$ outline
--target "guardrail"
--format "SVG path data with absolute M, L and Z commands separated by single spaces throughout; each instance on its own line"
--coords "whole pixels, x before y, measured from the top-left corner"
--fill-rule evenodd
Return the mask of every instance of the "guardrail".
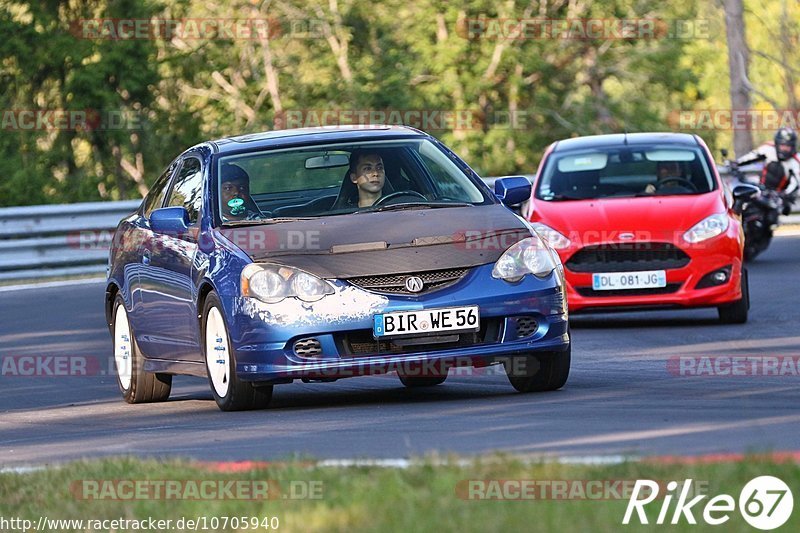
M 135 210 L 142 200 L 0 208 L 0 280 L 36 279 L 70 275 L 104 273 L 112 234 L 121 219 Z

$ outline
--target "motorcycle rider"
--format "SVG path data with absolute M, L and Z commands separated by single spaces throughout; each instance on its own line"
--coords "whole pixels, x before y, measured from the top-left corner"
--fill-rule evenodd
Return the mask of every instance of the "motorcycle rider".
M 767 142 L 736 160 L 739 166 L 765 160 L 764 170 L 762 174 L 762 184 L 779 192 L 784 200 L 783 214 L 788 215 L 800 189 L 800 157 L 797 153 L 797 134 L 792 128 L 782 127 L 776 131 L 773 142 Z M 783 176 L 778 175 L 780 168 L 769 163 L 780 163 L 783 170 Z

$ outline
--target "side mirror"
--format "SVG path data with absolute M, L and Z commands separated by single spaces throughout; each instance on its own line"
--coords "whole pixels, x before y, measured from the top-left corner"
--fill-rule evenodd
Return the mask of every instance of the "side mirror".
M 153 232 L 173 235 L 177 236 L 183 234 L 188 230 L 189 220 L 188 214 L 185 208 L 181 206 L 174 206 L 157 209 L 153 211 L 150 216 L 150 224 Z
M 752 184 L 740 184 L 733 187 L 732 193 L 734 200 L 738 202 L 745 202 L 750 201 L 760 193 L 760 189 L 756 186 Z
M 732 194 L 734 201 L 733 209 L 737 214 L 741 214 L 743 209 L 744 204 L 751 201 L 760 194 L 760 190 L 756 185 L 743 183 L 733 187 Z
M 529 199 L 531 192 L 531 186 L 530 182 L 527 178 L 520 176 L 511 176 L 497 179 L 494 184 L 495 195 L 504 205 L 509 206 L 521 203 Z

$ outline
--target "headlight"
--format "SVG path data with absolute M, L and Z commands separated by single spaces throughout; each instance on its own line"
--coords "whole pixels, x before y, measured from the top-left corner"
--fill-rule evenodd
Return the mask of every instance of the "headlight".
M 266 303 L 277 303 L 284 299 L 293 297 L 308 302 L 316 301 L 327 295 L 334 294 L 334 288 L 327 282 L 306 272 L 287 266 L 268 264 L 249 264 L 243 270 L 241 276 L 241 288 L 243 296 L 256 298 Z
M 540 223 L 531 223 L 532 227 L 554 248 L 559 250 L 568 248 L 571 244 L 571 241 L 565 236 L 547 225 Z
M 510 282 L 517 282 L 526 274 L 530 273 L 538 277 L 547 277 L 556 267 L 556 263 L 551 252 L 539 237 L 535 236 L 519 241 L 506 250 L 496 263 L 492 272 L 492 276 L 497 279 L 503 279 Z
M 695 243 L 703 241 L 724 233 L 728 229 L 729 220 L 727 214 L 714 214 L 702 220 L 685 233 L 683 237 L 688 243 Z

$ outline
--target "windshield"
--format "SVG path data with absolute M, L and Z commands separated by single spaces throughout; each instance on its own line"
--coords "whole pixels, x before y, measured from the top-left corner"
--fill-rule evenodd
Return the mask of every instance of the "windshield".
M 555 152 L 549 157 L 536 190 L 536 198 L 548 201 L 561 201 L 619 197 L 634 197 L 700 194 L 710 192 L 716 188 L 714 179 L 701 148 L 669 145 L 653 146 L 636 146 L 613 147 L 580 151 Z
M 216 165 L 219 207 L 223 223 L 278 222 L 288 219 L 340 215 L 388 209 L 417 209 L 466 206 L 493 203 L 444 150 L 426 138 L 409 140 L 331 144 L 283 150 L 260 151 L 221 157 Z

